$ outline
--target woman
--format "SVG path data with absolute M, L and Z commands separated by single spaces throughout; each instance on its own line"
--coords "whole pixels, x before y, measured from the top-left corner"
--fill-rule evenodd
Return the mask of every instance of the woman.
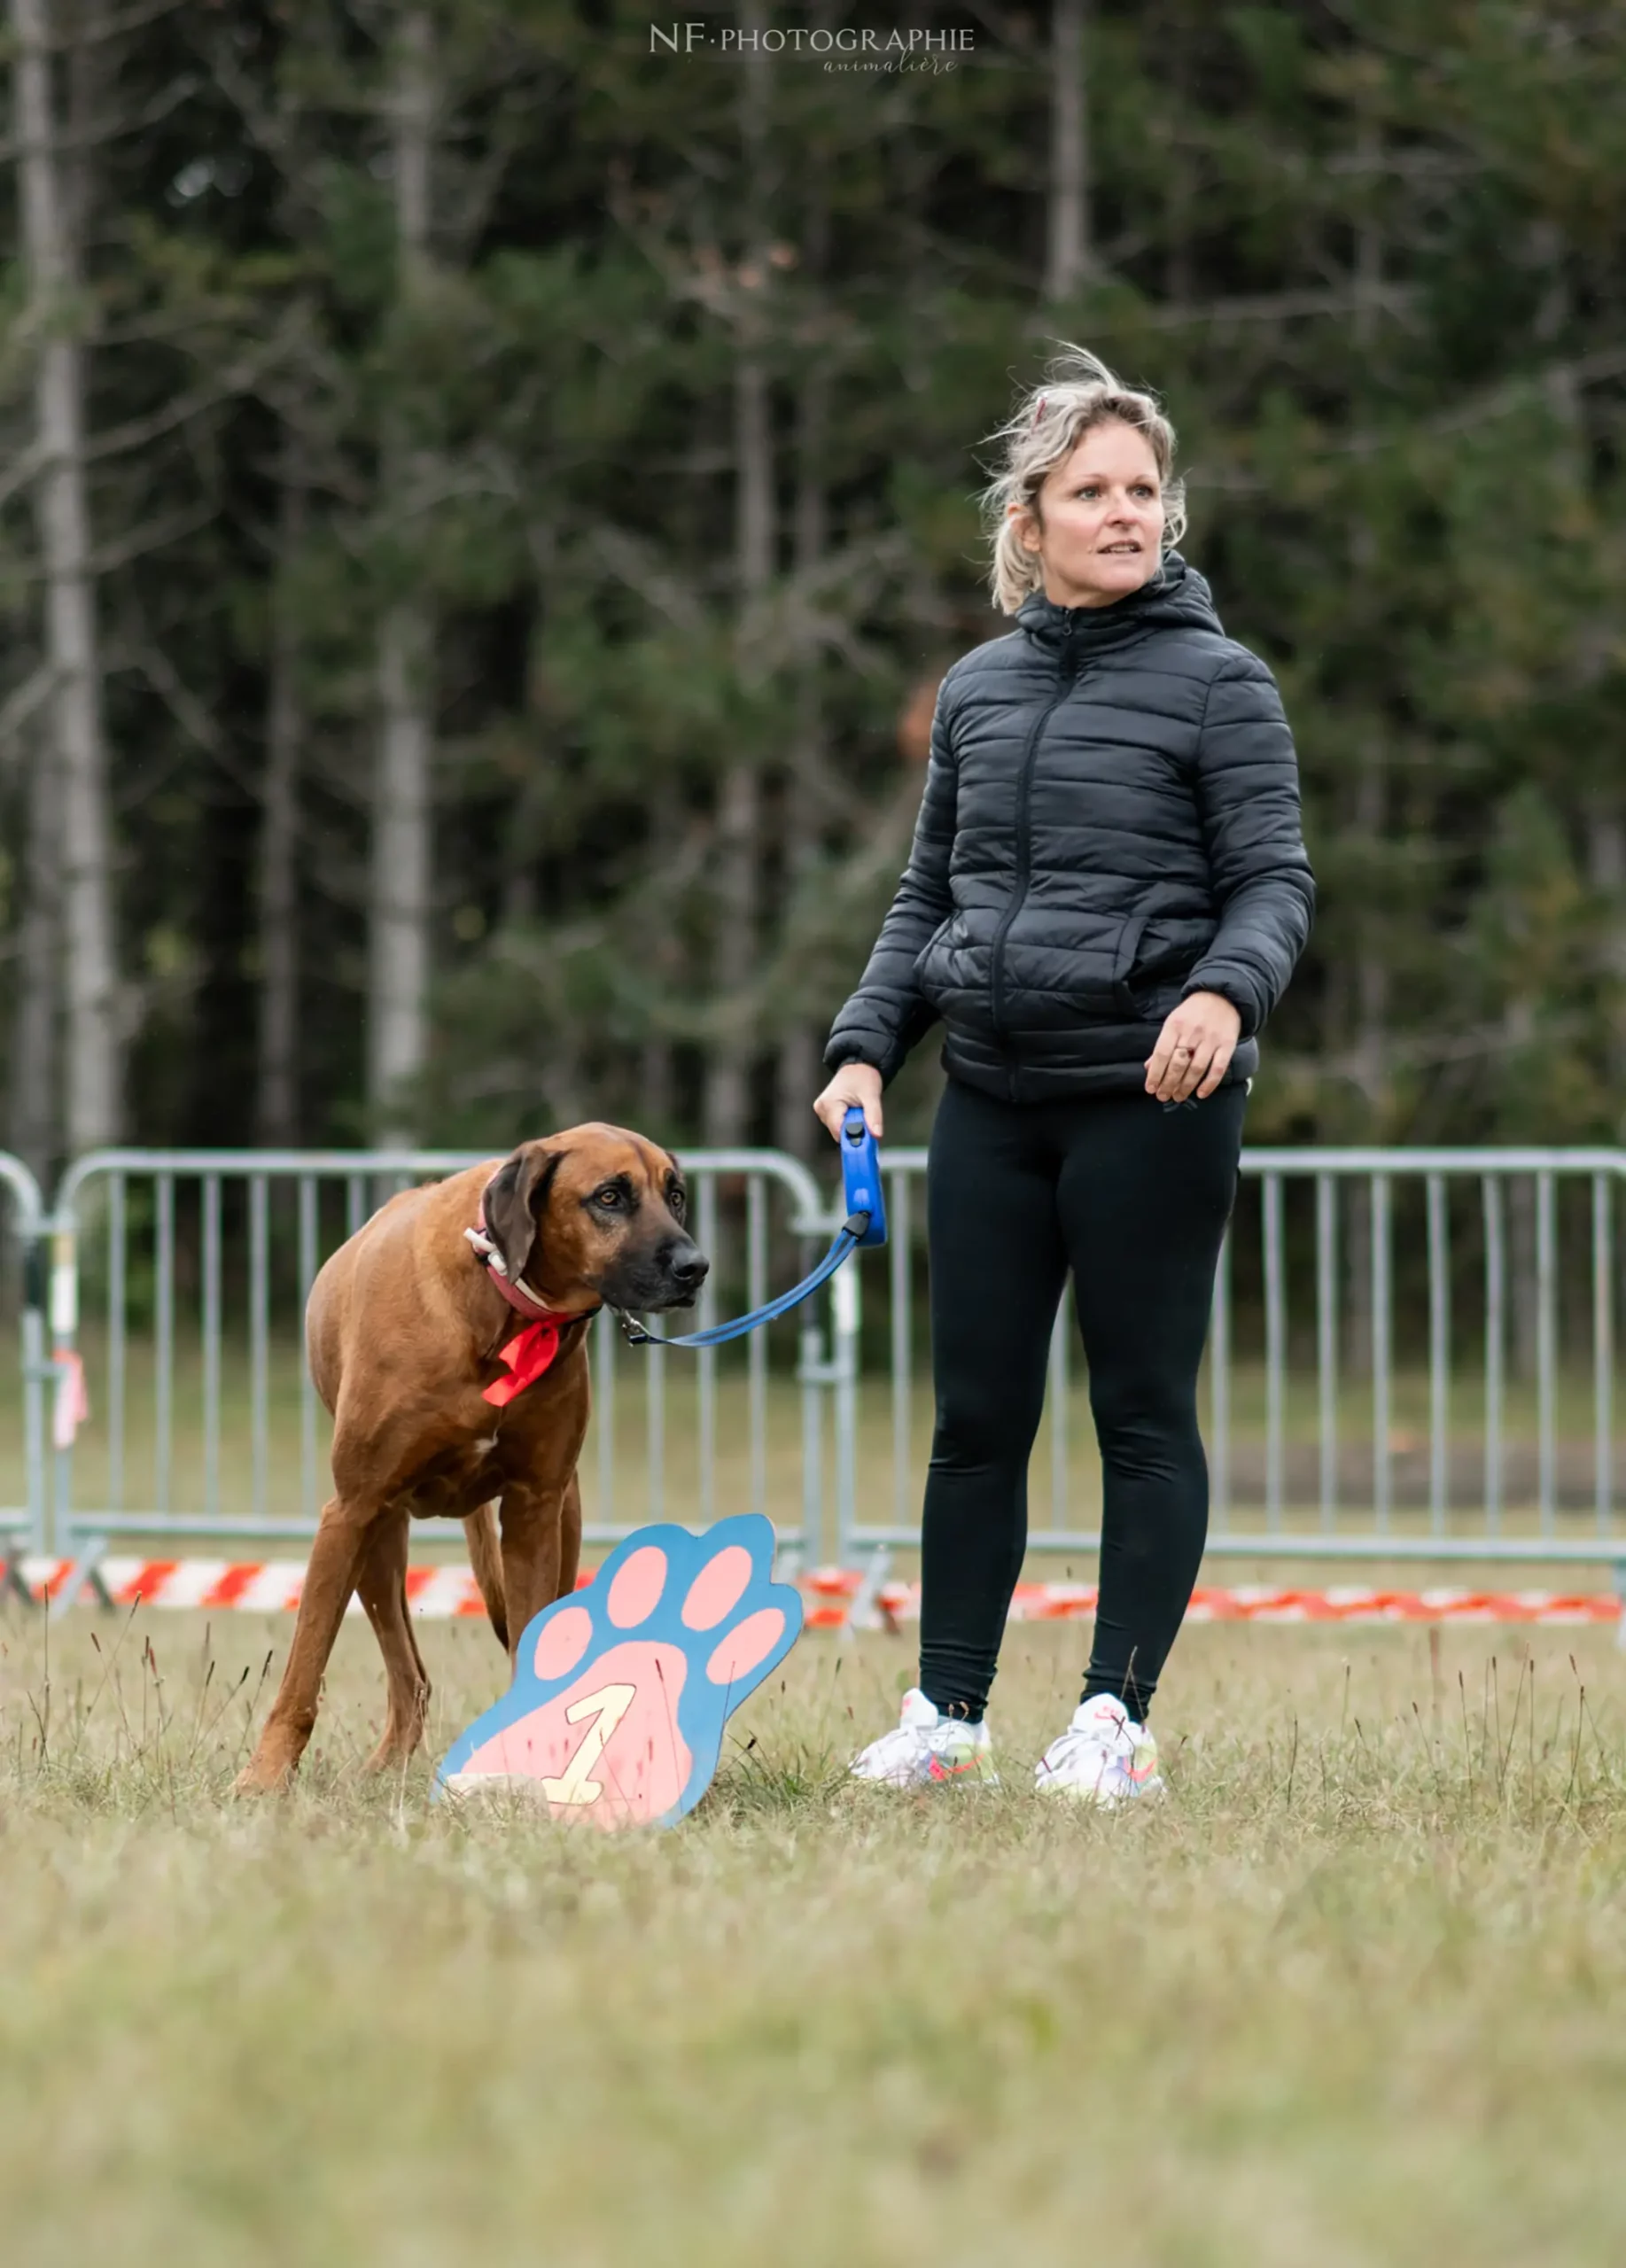
M 930 1023 L 944 1020 L 945 1084 L 930 1137 L 927 1203 L 936 1424 L 923 1506 L 920 1684 L 905 1697 L 899 1728 L 870 1743 L 852 1767 L 860 1777 L 902 1786 L 994 1776 L 984 1709 L 1026 1536 L 1026 1466 L 1042 1410 L 1049 1334 L 1070 1264 L 1103 1467 L 1100 1602 L 1081 1705 L 1036 1768 L 1039 1788 L 1109 1804 L 1161 1789 L 1147 1712 L 1196 1581 L 1207 1526 L 1207 1468 L 1196 1418 L 1196 1383 L 1261 1029 L 1310 934 L 1315 883 L 1302 841 L 1295 747 L 1270 670 L 1224 633 L 1204 579 L 1172 548 L 1185 525 L 1171 427 L 1150 395 L 1124 387 L 1093 354 L 1071 346 L 1001 433 L 1004 465 L 983 499 L 992 540 L 992 594 L 1016 627 L 956 661 L 937 694 L 925 791 L 907 866 L 858 988 L 835 1021 L 823 1058 L 834 1075 L 813 1107 L 833 1137 L 853 1104 L 883 1133 L 882 1091 Z

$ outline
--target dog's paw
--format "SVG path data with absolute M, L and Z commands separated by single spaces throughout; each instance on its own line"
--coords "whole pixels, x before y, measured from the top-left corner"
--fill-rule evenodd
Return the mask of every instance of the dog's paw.
M 440 1784 L 458 1794 L 507 1788 L 539 1801 L 556 1816 L 586 1818 L 599 1827 L 673 1823 L 698 1803 L 715 1771 L 727 1716 L 785 1655 L 801 1628 L 799 1593 L 771 1580 L 774 1531 L 762 1514 L 747 1514 L 720 1522 L 698 1536 L 671 1524 L 643 1528 L 619 1544 L 589 1585 L 534 1617 L 521 1640 L 513 1686 L 455 1744 L 440 1767 Z

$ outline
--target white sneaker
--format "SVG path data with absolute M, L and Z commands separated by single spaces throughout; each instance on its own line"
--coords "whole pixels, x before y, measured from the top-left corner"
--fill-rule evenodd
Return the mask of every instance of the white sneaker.
M 870 1743 L 850 1765 L 850 1773 L 858 1778 L 900 1788 L 914 1788 L 955 1782 L 997 1786 L 999 1778 L 992 1766 L 991 1737 L 986 1721 L 972 1724 L 955 1718 L 945 1718 L 920 1689 L 912 1688 L 904 1697 L 899 1728 Z
M 1037 1788 L 1104 1806 L 1163 1792 L 1163 1783 L 1157 1774 L 1157 1749 L 1153 1733 L 1130 1717 L 1124 1705 L 1110 1695 L 1101 1694 L 1079 1705 L 1067 1730 L 1053 1742 L 1034 1770 Z

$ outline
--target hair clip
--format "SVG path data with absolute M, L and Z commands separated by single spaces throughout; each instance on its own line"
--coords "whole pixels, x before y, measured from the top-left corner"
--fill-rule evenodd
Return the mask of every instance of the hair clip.
M 1041 421 L 1046 412 L 1047 395 L 1042 392 L 1039 398 L 1034 410 L 1031 426 L 1031 430 L 1037 427 Z

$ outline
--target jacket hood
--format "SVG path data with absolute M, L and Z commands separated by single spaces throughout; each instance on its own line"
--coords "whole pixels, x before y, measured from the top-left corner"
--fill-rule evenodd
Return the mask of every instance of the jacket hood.
M 1154 630 L 1175 628 L 1196 629 L 1224 634 L 1207 580 L 1176 551 L 1168 552 L 1149 583 L 1106 607 L 1065 607 L 1054 602 L 1041 591 L 1031 593 L 1017 610 L 1015 624 L 1039 645 L 1058 653 L 1065 645 L 1091 651 L 1103 650 Z

